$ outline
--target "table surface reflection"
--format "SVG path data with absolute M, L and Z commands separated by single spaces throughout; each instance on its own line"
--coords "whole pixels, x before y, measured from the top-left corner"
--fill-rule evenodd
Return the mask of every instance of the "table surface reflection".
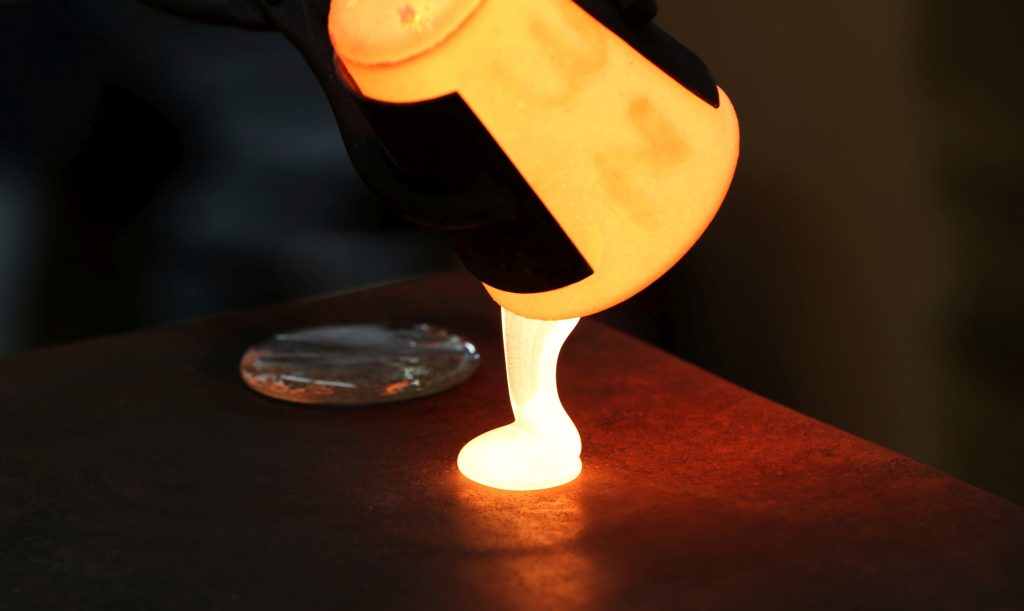
M 559 373 L 561 393 L 584 438 L 584 473 L 575 483 L 558 489 L 528 493 L 501 492 L 476 485 L 458 475 L 454 458 L 467 439 L 511 420 L 505 388 L 497 308 L 468 275 L 448 274 L 323 298 L 289 303 L 19 355 L 0 362 L 0 608 L 321 608 L 565 609 L 580 608 L 797 609 L 894 608 L 1007 609 L 1024 607 L 1024 509 L 925 466 L 768 401 L 598 322 L 586 319 L 566 344 Z M 274 332 L 302 326 L 369 320 L 430 321 L 469 336 L 483 352 L 482 367 L 466 385 L 435 397 L 372 408 L 338 409 L 291 406 L 253 394 L 238 381 L 237 360 L 247 345 Z

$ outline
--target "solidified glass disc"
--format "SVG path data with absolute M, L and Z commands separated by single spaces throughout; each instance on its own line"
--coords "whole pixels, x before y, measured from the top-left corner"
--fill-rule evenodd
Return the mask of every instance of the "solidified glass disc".
M 352 324 L 311 328 L 279 334 L 249 349 L 242 358 L 240 369 L 244 382 L 255 391 L 274 398 L 297 403 L 335 405 L 363 405 L 410 399 L 440 392 L 467 381 L 478 366 L 479 355 L 474 345 L 463 338 L 446 330 L 426 324 L 395 326 L 376 324 Z

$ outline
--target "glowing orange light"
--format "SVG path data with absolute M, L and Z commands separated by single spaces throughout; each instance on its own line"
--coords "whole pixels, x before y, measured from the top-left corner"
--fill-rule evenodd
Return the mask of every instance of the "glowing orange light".
M 722 90 L 718 109 L 698 98 L 570 0 L 332 0 L 328 29 L 337 55 L 362 95 L 388 103 L 416 103 L 457 92 L 492 136 L 593 269 L 591 276 L 559 289 L 537 293 L 513 293 L 486 286 L 503 311 L 509 386 L 516 422 L 480 436 L 462 449 L 458 466 L 469 478 L 499 488 L 534 489 L 569 482 L 579 474 L 579 435 L 558 401 L 554 375 L 558 351 L 579 317 L 605 310 L 640 291 L 674 265 L 700 236 L 718 210 L 731 181 L 739 152 L 739 134 L 734 108 Z
M 522 294 L 486 287 L 497 303 L 522 316 L 547 320 L 569 319 L 602 311 L 634 295 L 667 271 L 693 244 L 717 212 L 730 183 L 738 155 L 739 134 L 733 106 L 721 89 L 719 109 L 700 100 L 569 0 L 334 0 L 328 23 L 335 50 L 364 96 L 396 104 L 418 102 L 458 92 L 543 202 L 595 272 L 582 281 L 549 292 Z M 419 20 L 405 25 L 402 9 L 413 5 Z

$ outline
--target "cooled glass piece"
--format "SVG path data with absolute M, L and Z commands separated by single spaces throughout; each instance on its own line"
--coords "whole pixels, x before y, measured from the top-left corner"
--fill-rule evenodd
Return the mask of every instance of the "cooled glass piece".
M 467 380 L 478 367 L 479 355 L 473 343 L 444 329 L 427 324 L 404 326 L 373 324 L 352 324 L 311 328 L 279 334 L 251 348 L 244 354 L 240 366 L 241 376 L 249 387 L 266 396 L 297 403 L 333 405 L 363 405 L 396 401 L 434 394 L 451 388 Z

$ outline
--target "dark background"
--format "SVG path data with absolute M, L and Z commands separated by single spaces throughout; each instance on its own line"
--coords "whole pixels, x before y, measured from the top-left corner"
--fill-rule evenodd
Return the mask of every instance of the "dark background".
M 705 2 L 662 2 L 659 23 L 703 56 L 739 109 L 744 148 L 736 181 L 721 213 L 699 245 L 664 279 L 605 318 L 748 388 L 1020 502 L 1024 497 L 1024 171 L 1024 90 L 1021 74 L 1024 4 L 1016 0 L 776 1 L 717 0 Z M 128 0 L 7 2 L 0 8 L 0 354 L 288 298 L 325 292 L 458 266 L 444 243 L 380 209 L 352 171 L 324 97 L 297 53 L 278 35 L 190 23 Z

